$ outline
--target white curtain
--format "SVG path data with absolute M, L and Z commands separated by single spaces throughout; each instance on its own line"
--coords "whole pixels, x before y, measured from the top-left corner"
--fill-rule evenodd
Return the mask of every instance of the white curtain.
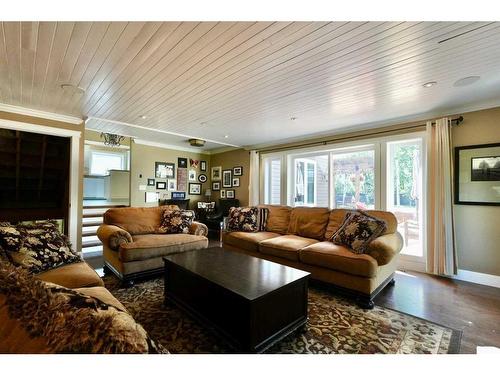
M 250 153 L 250 160 L 249 183 L 249 205 L 254 206 L 259 204 L 260 190 L 260 160 L 258 151 L 252 150 Z
M 448 118 L 441 118 L 433 125 L 431 121 L 427 123 L 427 194 L 427 272 L 439 275 L 455 275 L 457 271 L 453 213 L 453 196 L 452 187 L 453 175 L 451 129 L 451 125 Z

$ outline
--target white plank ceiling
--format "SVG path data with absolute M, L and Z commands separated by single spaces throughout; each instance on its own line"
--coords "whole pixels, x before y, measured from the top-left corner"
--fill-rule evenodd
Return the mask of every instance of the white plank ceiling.
M 323 133 L 335 133 L 344 129 L 457 108 L 465 108 L 500 99 L 500 23 L 461 22 L 131 22 L 3 22 L 0 26 L 0 102 L 39 110 L 86 118 L 88 129 L 121 133 L 150 141 L 184 145 L 190 136 L 209 140 L 205 150 L 228 145 L 242 146 L 271 143 Z M 481 80 L 469 86 L 455 87 L 454 82 L 466 76 L 480 76 Z M 61 88 L 62 83 L 83 88 L 84 94 Z M 437 80 L 437 85 L 426 89 L 421 84 Z

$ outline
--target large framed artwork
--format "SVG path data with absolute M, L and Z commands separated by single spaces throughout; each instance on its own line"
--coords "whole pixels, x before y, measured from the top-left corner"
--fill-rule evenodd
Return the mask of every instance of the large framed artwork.
M 500 205 L 500 142 L 493 144 L 489 144 L 455 147 L 455 204 L 482 205 Z
M 164 179 L 165 178 L 171 178 L 175 177 L 175 164 L 173 163 L 159 162 L 155 162 L 155 177 Z

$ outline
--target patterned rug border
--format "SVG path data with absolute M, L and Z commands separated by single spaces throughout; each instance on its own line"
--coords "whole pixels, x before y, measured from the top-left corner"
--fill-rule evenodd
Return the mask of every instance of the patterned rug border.
M 382 307 L 382 308 L 391 310 L 395 312 L 409 316 L 441 327 L 448 329 L 452 331 L 452 336 L 451 334 L 450 342 L 447 354 L 460 354 L 461 342 L 463 331 L 461 330 L 455 329 L 446 325 L 432 321 L 428 319 L 424 318 L 411 314 L 389 307 L 375 304 L 375 306 Z

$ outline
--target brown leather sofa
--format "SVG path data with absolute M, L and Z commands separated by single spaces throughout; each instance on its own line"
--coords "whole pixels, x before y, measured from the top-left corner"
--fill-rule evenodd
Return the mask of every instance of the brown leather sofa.
M 158 231 L 161 221 L 162 211 L 167 210 L 178 209 L 178 206 L 160 206 L 156 207 L 139 207 L 113 208 L 106 211 L 103 218 L 103 224 L 98 228 L 97 235 L 103 244 L 104 263 L 104 272 L 112 271 L 127 285 L 132 285 L 135 279 L 160 274 L 163 268 L 163 256 L 176 253 L 207 248 L 208 244 L 207 234 L 209 230 L 203 223 L 193 222 L 190 228 L 189 234 L 162 234 Z
M 373 298 L 388 284 L 394 282 L 393 276 L 396 269 L 397 257 L 402 248 L 402 237 L 397 231 L 397 219 L 391 212 L 368 210 L 367 213 L 385 221 L 388 227 L 383 234 L 371 242 L 365 254 L 355 254 L 344 247 L 333 243 L 329 240 L 342 223 L 348 210 L 320 208 L 276 206 L 265 205 L 269 210 L 266 232 L 224 232 L 223 237 L 224 248 L 229 249 L 297 268 L 310 272 L 312 279 L 328 284 L 340 291 L 356 298 L 360 306 L 367 308 L 373 308 Z

